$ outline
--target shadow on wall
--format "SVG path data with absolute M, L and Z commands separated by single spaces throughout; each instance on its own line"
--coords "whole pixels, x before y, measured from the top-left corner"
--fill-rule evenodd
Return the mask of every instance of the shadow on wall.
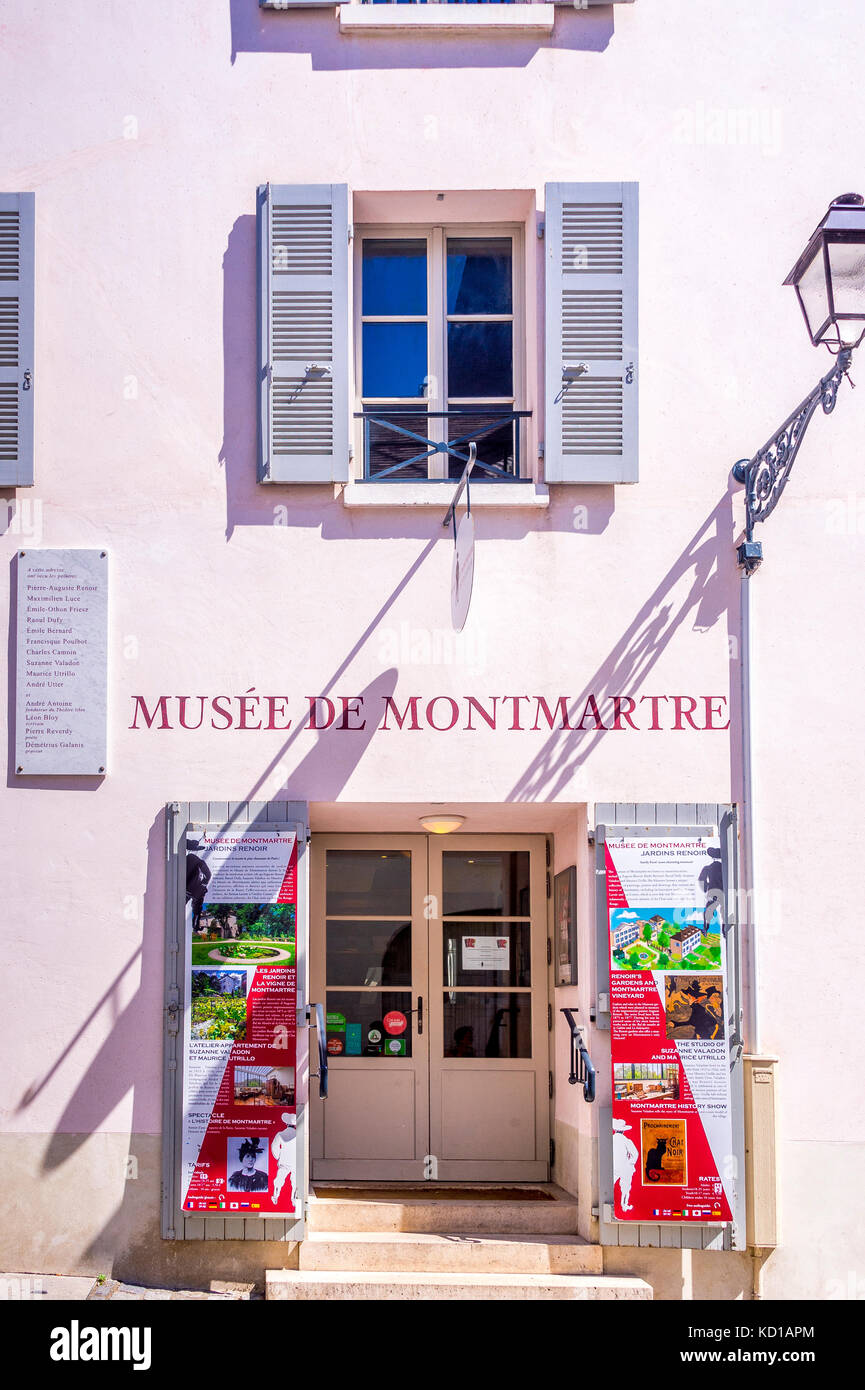
M 422 541 L 451 539 L 440 525 L 454 490 L 443 483 L 441 508 L 393 508 L 364 511 L 346 509 L 335 486 L 259 484 L 257 476 L 258 384 L 256 238 L 256 216 L 242 215 L 232 224 L 223 261 L 223 440 L 219 458 L 224 467 L 226 495 L 226 537 L 230 542 L 237 526 L 260 525 L 319 530 L 322 539 L 411 538 Z M 548 510 L 475 513 L 479 540 L 520 539 L 544 530 L 596 535 L 605 531 L 615 508 L 615 488 L 611 485 L 573 486 L 555 485 Z
M 160 811 L 148 834 L 146 886 L 143 897 L 142 943 L 104 992 L 50 1068 L 25 1089 L 16 1111 L 24 1114 L 48 1086 L 62 1086 L 64 1065 L 82 1045 L 95 1054 L 66 1103 L 42 1158 L 41 1185 L 51 1181 L 93 1136 L 103 1131 L 111 1114 L 132 1090 L 130 1148 L 125 1175 L 99 1170 L 100 1152 L 97 1148 L 91 1187 L 111 1190 L 123 1178 L 123 1196 L 111 1217 L 79 1253 L 81 1269 L 90 1267 L 94 1261 L 133 1281 L 158 1276 L 181 1282 L 201 1281 L 194 1244 L 162 1242 L 159 1232 L 160 1213 L 161 1141 L 151 1130 L 154 1099 L 162 1094 L 163 947 L 165 931 L 165 814 Z M 287 796 L 307 797 L 314 785 L 326 799 L 336 799 L 368 748 L 376 723 L 348 738 L 336 732 L 322 731 L 314 747 L 290 774 Z M 265 1249 L 270 1250 L 269 1263 L 284 1261 L 285 1246 L 251 1242 L 226 1242 L 217 1259 L 208 1260 L 207 1279 L 247 1273 L 264 1262 Z M 398 673 L 392 668 L 382 673 L 363 693 L 366 708 L 379 708 L 383 696 L 394 692 Z M 247 800 L 255 800 L 266 777 L 279 765 L 276 758 L 250 791 Z M 119 1161 L 118 1150 L 108 1147 L 108 1162 Z M 294 738 L 293 732 L 279 756 L 284 756 Z M 141 974 L 136 986 L 132 982 L 137 971 Z
M 639 696 L 641 686 L 679 630 L 690 620 L 692 630 L 704 631 L 714 626 L 724 613 L 728 612 L 728 636 L 740 580 L 733 561 L 733 492 L 739 490 L 731 478 L 727 491 L 697 530 L 655 591 L 642 603 L 630 624 L 572 704 L 573 718 L 579 721 L 590 695 Z M 602 739 L 612 730 L 600 727 L 590 711 L 586 729 L 553 733 L 508 794 L 507 801 L 545 801 L 560 797 Z M 733 692 L 704 692 L 713 695 L 731 694 L 729 718 L 739 711 L 733 681 Z
M 554 33 L 549 37 L 524 35 L 436 35 L 350 36 L 340 34 L 335 4 L 318 8 L 292 7 L 285 11 L 261 10 L 257 0 L 229 0 L 231 23 L 231 64 L 243 53 L 309 54 L 313 70 L 505 68 L 526 67 L 541 48 L 604 52 L 614 33 L 613 5 L 577 12 L 563 6 L 557 7 Z
M 48 1086 L 63 1086 L 64 1065 L 82 1044 L 95 1054 L 66 1103 L 42 1160 L 41 1178 L 47 1182 L 60 1173 L 132 1090 L 132 1163 L 140 1161 L 142 1182 L 126 1181 L 118 1208 L 81 1254 L 83 1260 L 107 1262 L 121 1278 L 141 1279 L 143 1271 L 179 1282 L 201 1276 L 198 1242 L 164 1243 L 159 1236 L 160 1140 L 150 1130 L 154 1096 L 161 1092 L 165 831 L 162 811 L 149 830 L 142 942 L 48 1070 L 28 1086 L 16 1109 L 23 1114 Z M 585 689 L 624 694 L 638 686 L 686 620 L 699 630 L 714 626 L 729 605 L 735 571 L 729 563 L 733 508 L 729 491 L 704 521 L 654 593 L 645 602 Z M 313 748 L 285 778 L 276 799 L 308 798 L 314 787 L 316 798 L 336 800 L 371 745 L 375 720 L 350 736 L 323 731 Z M 556 796 L 605 735 L 599 730 L 552 736 L 511 791 L 508 800 L 549 800 Z M 234 1241 L 208 1244 L 207 1277 L 219 1278 L 263 1262 L 282 1261 L 286 1247 Z M 430 554 L 434 541 L 429 541 L 335 670 L 321 692 L 330 693 Z M 266 799 L 263 791 L 290 752 L 300 730 L 292 730 L 282 747 L 247 792 L 245 800 Z M 389 667 L 364 690 L 364 708 L 378 708 L 383 694 L 393 694 L 399 672 Z M 129 998 L 131 972 L 140 968 L 140 980 Z M 110 1175 L 96 1174 L 93 1185 L 111 1184 Z

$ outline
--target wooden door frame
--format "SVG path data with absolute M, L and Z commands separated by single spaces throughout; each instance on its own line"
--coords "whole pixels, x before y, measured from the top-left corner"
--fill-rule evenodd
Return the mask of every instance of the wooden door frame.
M 419 833 L 312 832 L 310 848 L 310 998 L 326 1003 L 326 905 L 325 878 L 326 850 L 340 848 L 406 850 L 412 851 L 412 1007 L 416 1009 L 419 993 L 424 997 L 424 1034 L 418 1038 L 416 1013 L 411 1016 L 412 1059 L 394 1059 L 387 1065 L 416 1072 L 416 1159 L 412 1162 L 373 1160 L 327 1160 L 324 1156 L 324 1105 L 313 1092 L 310 1103 L 310 1158 L 313 1178 L 321 1180 L 420 1182 L 434 1175 L 443 1181 L 548 1181 L 550 1176 L 550 1141 L 553 1119 L 547 1076 L 552 1065 L 548 1010 L 553 998 L 547 948 L 550 926 L 546 884 L 547 837 L 542 834 L 505 833 L 459 834 L 453 837 Z M 435 1153 L 430 1101 L 430 1080 L 436 1048 L 440 1070 L 447 1059 L 443 1058 L 442 1005 L 433 1008 L 432 996 L 444 997 L 440 979 L 443 923 L 438 902 L 428 905 L 434 882 L 433 860 L 440 866 L 443 851 L 467 849 L 531 850 L 532 1058 L 500 1060 L 510 1069 L 535 1071 L 535 1160 L 509 1163 L 452 1161 L 437 1158 L 434 1170 L 425 1161 Z M 365 1058 L 332 1057 L 329 1064 L 337 1071 L 364 1067 Z M 427 939 L 421 952 L 420 934 L 413 929 L 420 920 L 428 923 Z M 485 1059 L 485 1066 L 497 1066 L 493 1059 Z

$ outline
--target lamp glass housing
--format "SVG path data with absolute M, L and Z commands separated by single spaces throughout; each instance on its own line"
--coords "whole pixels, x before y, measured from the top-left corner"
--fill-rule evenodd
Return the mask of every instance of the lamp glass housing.
M 834 201 L 785 282 L 795 287 L 811 341 L 816 345 L 824 343 L 833 353 L 858 346 L 865 334 L 865 201 L 859 194 L 845 194 Z

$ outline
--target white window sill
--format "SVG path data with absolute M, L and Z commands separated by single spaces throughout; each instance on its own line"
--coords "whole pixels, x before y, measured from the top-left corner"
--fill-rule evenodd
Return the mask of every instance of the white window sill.
M 382 483 L 368 482 L 347 484 L 342 491 L 342 503 L 349 508 L 438 508 L 444 517 L 458 484 L 449 482 Z M 470 489 L 472 510 L 542 509 L 549 507 L 549 493 L 546 486 L 527 481 L 515 483 L 479 483 Z M 465 492 L 460 501 L 461 508 L 465 503 Z
M 533 3 L 491 4 L 385 4 L 354 3 L 338 5 L 340 32 L 349 34 L 415 32 L 422 30 L 441 33 L 465 33 L 472 30 L 481 32 L 504 31 L 511 33 L 551 33 L 554 26 L 555 9 L 553 4 Z

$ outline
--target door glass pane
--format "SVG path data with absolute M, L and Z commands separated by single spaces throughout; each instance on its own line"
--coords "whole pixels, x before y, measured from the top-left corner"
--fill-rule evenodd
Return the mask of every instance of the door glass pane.
M 443 915 L 494 916 L 528 916 L 530 911 L 529 878 L 529 851 L 508 851 L 480 850 L 476 851 L 444 851 L 442 858 L 443 892 Z
M 506 986 L 527 987 L 531 984 L 530 967 L 530 923 L 499 922 L 493 921 L 460 924 L 444 922 L 443 927 L 443 984 L 447 986 Z
M 459 237 L 447 239 L 447 309 L 449 314 L 508 314 L 512 312 L 512 251 L 510 238 Z
M 413 315 L 425 315 L 427 311 L 427 264 L 425 240 L 391 239 L 376 239 L 365 238 L 363 242 L 362 295 L 362 314 L 367 315 L 396 316 Z
M 412 996 L 410 991 L 384 991 L 368 989 L 355 991 L 327 990 L 326 999 L 328 1053 L 332 1055 L 379 1057 L 386 1063 L 391 1057 L 411 1056 L 412 1032 Z M 384 1025 L 387 1020 L 392 1030 L 399 1021 L 387 1018 L 393 1014 L 402 1014 L 407 1026 L 401 1031 L 388 1031 Z
M 448 393 L 450 398 L 495 397 L 509 398 L 513 396 L 513 335 L 511 322 L 456 322 L 450 321 L 447 330 L 448 352 Z
M 531 1056 L 531 995 L 525 994 L 457 992 L 444 994 L 444 1041 L 446 1057 L 506 1058 Z
M 363 379 L 361 392 L 365 398 L 404 397 L 424 397 L 427 384 L 427 327 L 425 323 L 367 323 L 362 328 Z
M 384 985 L 411 985 L 411 923 L 328 920 L 326 928 L 327 986 L 350 985 L 361 986 Z
M 329 848 L 326 859 L 326 911 L 328 915 L 396 916 L 402 917 L 411 915 L 411 857 L 409 851 L 388 851 L 361 849 L 334 850 Z

